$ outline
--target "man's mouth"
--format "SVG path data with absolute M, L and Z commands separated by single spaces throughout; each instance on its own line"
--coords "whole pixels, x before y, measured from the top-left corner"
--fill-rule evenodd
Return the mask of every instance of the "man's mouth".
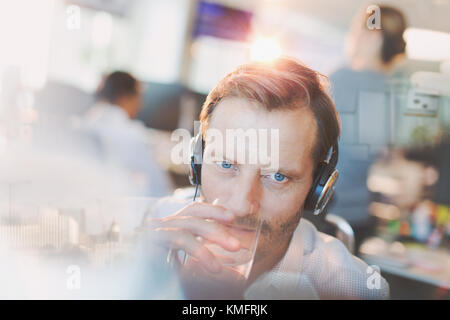
M 256 237 L 257 228 L 253 227 L 236 225 L 228 225 L 226 228 L 229 233 L 236 238 L 241 241 L 241 245 L 249 241 L 251 242 L 254 237 Z

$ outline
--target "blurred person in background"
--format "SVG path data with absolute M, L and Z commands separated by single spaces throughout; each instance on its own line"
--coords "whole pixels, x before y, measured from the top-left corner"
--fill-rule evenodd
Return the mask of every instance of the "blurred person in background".
M 428 211 L 427 222 L 426 228 L 419 228 L 415 225 L 413 236 L 420 241 L 427 242 L 430 246 L 435 247 L 442 244 L 448 248 L 450 236 L 450 138 L 450 133 L 446 130 L 436 143 L 408 149 L 404 151 L 404 157 L 408 160 L 417 162 L 423 165 L 427 170 L 428 174 L 425 174 L 424 184 L 429 187 L 427 192 L 413 211 L 413 221 L 418 222 L 418 216 L 422 213 L 421 207 Z
M 446 131 L 440 138 L 436 144 L 423 146 L 409 149 L 405 151 L 405 157 L 410 160 L 419 162 L 436 169 L 438 173 L 437 181 L 432 193 L 432 200 L 440 204 L 450 206 L 450 132 Z
M 130 174 L 132 181 L 142 192 L 141 196 L 163 196 L 169 194 L 172 190 L 172 183 L 168 174 L 159 165 L 156 161 L 149 144 L 150 133 L 142 123 L 135 119 L 141 108 L 141 90 L 139 82 L 130 74 L 122 71 L 115 71 L 104 78 L 97 91 L 97 103 L 86 113 L 86 119 L 89 130 L 100 142 L 102 158 L 107 162 L 126 169 Z
M 399 149 L 392 149 L 387 152 L 371 166 L 369 174 L 369 186 L 372 191 L 377 193 L 377 202 L 393 205 L 398 208 L 398 214 L 386 214 L 387 210 L 378 205 L 370 206 L 376 216 L 390 219 L 391 227 L 396 225 L 392 221 L 400 221 L 398 230 L 394 227 L 390 231 L 394 232 L 397 238 L 408 241 L 412 240 L 425 243 L 430 247 L 448 246 L 448 237 L 450 233 L 450 196 L 448 191 L 450 187 L 450 135 L 444 133 L 435 143 L 415 146 Z
M 379 8 L 379 16 L 371 16 L 377 12 L 368 13 L 364 10 L 355 16 L 348 36 L 345 48 L 349 64 L 330 75 L 334 102 L 341 119 L 342 131 L 340 145 L 340 161 L 338 166 L 340 177 L 336 187 L 336 192 L 334 200 L 330 207 L 330 211 L 344 217 L 355 228 L 356 244 L 356 249 L 361 239 L 360 233 L 368 225 L 370 194 L 366 185 L 367 173 L 371 163 L 379 151 L 389 143 L 389 103 L 390 99 L 389 78 L 394 69 L 405 59 L 405 52 L 406 44 L 403 38 L 403 34 L 407 26 L 406 19 L 400 10 L 382 4 Z M 380 29 L 370 25 L 372 18 L 380 20 Z

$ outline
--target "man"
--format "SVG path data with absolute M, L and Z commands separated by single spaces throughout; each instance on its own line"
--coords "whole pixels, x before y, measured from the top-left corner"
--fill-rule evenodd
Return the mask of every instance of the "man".
M 231 221 L 240 221 L 243 225 L 256 219 L 255 211 L 263 220 L 254 263 L 243 293 L 244 298 L 294 299 L 299 298 L 388 298 L 389 292 L 387 283 L 377 273 L 378 285 L 368 285 L 371 269 L 363 262 L 349 253 L 340 241 L 317 231 L 312 224 L 301 218 L 304 205 L 320 163 L 327 159 L 329 151 L 337 141 L 339 134 L 339 121 L 332 101 L 326 93 L 319 74 L 305 66 L 289 58 L 280 58 L 270 63 L 255 63 L 242 66 L 222 79 L 208 95 L 200 116 L 203 137 L 205 141 L 204 154 L 209 154 L 212 144 L 208 138 L 208 131 L 212 129 L 226 137 L 227 130 L 260 130 L 275 129 L 279 132 L 278 147 L 278 162 L 275 166 L 259 163 L 237 161 L 233 152 L 218 152 L 219 161 L 204 161 L 201 167 L 201 201 L 187 204 L 165 199 L 155 210 L 154 215 L 147 220 L 149 239 L 171 250 L 182 250 L 197 260 L 207 273 L 220 275 L 226 268 L 199 238 L 217 244 L 227 251 L 237 251 L 240 246 L 240 239 L 224 226 Z M 254 146 L 247 145 L 245 151 L 248 155 Z M 262 147 L 259 140 L 256 148 Z
M 170 194 L 172 188 L 170 177 L 156 162 L 149 144 L 149 132 L 142 123 L 135 119 L 141 108 L 141 92 L 139 82 L 130 74 L 120 71 L 115 71 L 104 78 L 97 91 L 97 102 L 88 112 L 86 118 L 89 130 L 100 143 L 101 147 L 101 153 L 105 161 L 124 169 L 129 173 L 130 180 L 136 188 L 136 195 L 155 196 L 162 196 Z

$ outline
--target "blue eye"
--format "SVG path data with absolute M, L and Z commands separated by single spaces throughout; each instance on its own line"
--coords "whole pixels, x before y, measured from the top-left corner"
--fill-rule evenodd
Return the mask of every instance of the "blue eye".
M 273 175 L 273 179 L 277 181 L 278 182 L 285 182 L 283 181 L 287 180 L 287 177 L 284 175 L 280 173 L 276 173 L 274 174 Z
M 221 167 L 225 169 L 227 169 L 231 168 L 232 164 L 228 162 L 224 161 L 221 163 Z

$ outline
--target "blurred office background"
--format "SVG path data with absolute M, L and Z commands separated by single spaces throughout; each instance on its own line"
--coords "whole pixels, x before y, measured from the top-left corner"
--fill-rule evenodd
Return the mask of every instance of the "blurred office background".
M 408 22 L 402 36 L 406 43 L 404 59 L 382 75 L 383 88 L 379 87 L 377 72 L 364 78 L 367 87 L 360 86 L 361 81 L 351 75 L 340 78 L 338 71 L 352 64 L 345 48 L 356 16 L 370 5 L 367 1 L 283 0 L 65 0 L 0 0 L 0 77 L 0 152 L 3 158 L 1 172 L 3 236 L 10 240 L 6 227 L 23 223 L 21 212 L 56 218 L 53 209 L 66 212 L 79 224 L 88 224 L 73 210 L 102 211 L 99 198 L 121 196 L 161 196 L 188 185 L 186 166 L 172 163 L 170 157 L 172 131 L 180 127 L 192 131 L 207 93 L 218 80 L 237 66 L 253 60 L 273 59 L 282 54 L 295 57 L 327 76 L 331 76 L 331 94 L 335 98 L 342 124 L 340 172 L 342 177 L 329 211 L 345 219 L 354 229 L 356 253 L 371 264 L 378 265 L 390 283 L 392 298 L 448 298 L 450 285 L 450 256 L 449 252 L 450 212 L 448 130 L 450 123 L 450 0 L 397 0 L 376 2 L 398 8 Z M 161 174 L 149 181 L 153 188 L 147 188 L 145 169 L 132 171 L 111 153 L 105 156 L 105 142 L 86 128 L 85 115 L 95 103 L 97 90 L 105 76 L 116 70 L 128 72 L 140 81 L 141 103 L 137 119 L 130 119 L 146 142 L 149 157 Z M 119 215 L 99 218 L 100 228 L 91 227 L 90 233 L 107 235 L 116 230 L 122 219 Z M 56 243 L 40 242 L 42 246 L 62 247 L 65 242 L 72 246 L 82 242 L 79 229 L 76 236 L 61 236 Z M 87 200 L 84 208 L 77 208 L 76 197 L 79 193 Z

